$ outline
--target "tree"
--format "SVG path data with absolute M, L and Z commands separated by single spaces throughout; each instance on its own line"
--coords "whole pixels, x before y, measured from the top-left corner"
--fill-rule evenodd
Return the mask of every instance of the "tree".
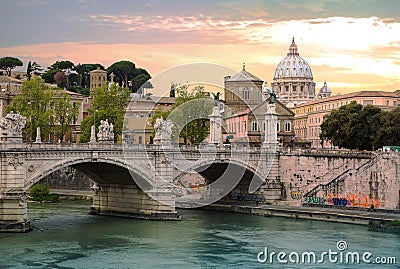
M 55 131 L 57 137 L 60 142 L 63 142 L 64 138 L 69 126 L 77 119 L 78 114 L 79 104 L 71 103 L 70 96 L 66 93 L 60 90 L 56 90 L 52 103 L 52 107 L 54 112 L 51 117 L 51 122 L 53 127 L 54 133 Z
M 382 111 L 381 116 L 381 122 L 382 124 L 377 136 L 376 140 L 378 140 L 374 143 L 378 144 L 380 141 L 381 145 L 378 146 L 380 147 L 386 145 L 386 146 L 390 145 L 391 146 L 400 146 L 400 108 L 396 108 L 390 111 Z
M 31 77 L 32 68 L 31 61 L 29 61 L 27 68 L 27 76 L 29 80 Z
M 7 111 L 15 111 L 28 118 L 26 126 L 24 130 L 24 135 L 28 141 L 34 139 L 37 127 L 41 127 L 42 133 L 44 136 L 50 133 L 50 126 L 52 111 L 50 108 L 50 101 L 52 97 L 52 93 L 45 84 L 44 80 L 40 77 L 35 76 L 28 80 L 23 82 L 21 88 L 21 93 L 16 96 L 11 106 L 7 107 Z
M 96 115 L 95 118 L 96 122 L 95 123 L 96 129 L 98 127 L 100 120 L 108 119 L 108 121 L 114 125 L 114 129 L 115 139 L 122 134 L 122 130 L 123 122 L 125 114 L 125 110 L 129 99 L 130 93 L 129 89 L 120 87 L 114 83 L 109 86 L 111 87 L 104 86 L 94 89 L 92 93 L 93 99 L 92 107 L 89 112 L 90 116 L 86 117 L 82 122 L 81 128 L 82 134 L 80 142 L 88 142 L 90 139 L 90 129 L 94 122 L 94 114 Z
M 11 76 L 11 70 L 18 66 L 22 66 L 23 65 L 22 61 L 17 58 L 13 57 L 2 57 L 4 58 L 0 58 L 0 69 L 5 70 L 7 76 Z
M 335 146 L 343 148 L 365 150 L 372 150 L 379 147 L 379 143 L 376 138 L 379 132 L 381 121 L 381 110 L 376 107 L 368 105 L 364 107 L 360 104 L 357 104 L 354 100 L 351 103 L 341 107 L 337 110 L 333 110 L 321 125 L 321 132 L 320 137 L 325 140 L 329 140 Z
M 175 134 L 173 131 L 173 138 L 182 137 L 185 144 L 189 141 L 190 143 L 195 144 L 201 143 L 209 134 L 209 124 L 208 115 L 212 113 L 213 104 L 212 100 L 208 98 L 204 91 L 204 86 L 195 86 L 192 91 L 188 92 L 188 86 L 175 86 L 176 96 L 176 102 L 169 111 L 156 110 L 155 114 L 152 120 L 154 126 L 154 124 L 156 119 L 161 116 L 165 119 L 171 119 L 174 123 L 176 129 L 179 133 Z
M 66 60 L 62 61 L 57 61 L 50 66 L 42 75 L 42 77 L 45 81 L 47 83 L 54 83 L 55 81 L 54 75 L 58 72 L 61 71 L 69 69 L 73 69 L 71 68 L 75 65 L 70 61 Z
M 115 82 L 119 83 L 123 87 L 129 87 L 132 92 L 137 92 L 145 82 L 151 78 L 148 72 L 144 69 L 135 67 L 135 64 L 129 61 L 121 61 L 114 63 L 109 67 L 107 69 L 109 73 L 114 73 L 116 76 Z
M 43 70 L 40 65 L 36 62 L 34 61 L 31 65 L 31 69 L 35 75 L 37 75 L 41 74 Z
M 54 80 L 58 87 L 63 88 L 67 85 L 67 76 L 64 71 L 59 71 L 57 72 L 56 72 L 54 76 Z
M 103 66 L 100 64 L 78 64 L 76 67 L 76 72 L 78 73 L 78 77 L 77 82 L 78 82 L 78 86 L 86 88 L 89 88 L 90 82 L 89 83 L 90 78 L 89 76 L 89 72 L 98 68 L 98 66 L 101 70 L 105 70 L 104 66 Z

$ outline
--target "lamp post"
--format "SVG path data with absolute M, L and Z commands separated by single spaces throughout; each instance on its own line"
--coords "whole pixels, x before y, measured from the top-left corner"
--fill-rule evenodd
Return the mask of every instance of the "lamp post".
M 28 103 L 30 106 L 30 133 L 29 142 L 32 142 L 32 103 L 29 99 Z
M 96 108 L 94 111 L 94 125 L 96 128 L 96 122 L 95 124 L 96 120 L 96 112 L 98 112 L 98 111 Z
M 186 133 L 185 138 L 186 136 L 186 146 L 188 143 L 188 136 L 187 127 L 189 120 L 191 117 L 189 114 L 186 118 L 185 133 Z

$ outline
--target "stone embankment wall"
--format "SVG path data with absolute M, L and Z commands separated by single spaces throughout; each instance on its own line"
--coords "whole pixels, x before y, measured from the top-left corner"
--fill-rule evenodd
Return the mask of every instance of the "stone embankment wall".
M 283 185 L 287 197 L 282 197 L 282 203 L 289 205 L 299 205 L 303 204 L 316 205 L 330 205 L 351 207 L 399 209 L 400 183 L 399 177 L 400 163 L 400 155 L 396 153 L 351 152 L 351 151 L 336 152 L 301 151 L 280 154 L 279 163 L 280 178 Z
M 71 190 L 86 191 L 90 191 L 94 183 L 90 178 L 81 172 L 77 170 L 72 167 L 65 167 L 59 170 L 58 170 L 42 179 L 41 182 L 49 185 L 51 189 Z

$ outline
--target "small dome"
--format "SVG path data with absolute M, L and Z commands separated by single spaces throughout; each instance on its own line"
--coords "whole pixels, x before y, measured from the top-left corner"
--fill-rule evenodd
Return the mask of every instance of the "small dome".
M 331 90 L 330 89 L 327 85 L 326 81 L 325 80 L 324 84 L 323 88 L 322 86 L 319 93 L 327 93 L 331 94 Z
M 275 71 L 274 80 L 284 78 L 304 78 L 313 79 L 312 71 L 309 65 L 306 60 L 299 56 L 297 45 L 295 43 L 293 37 L 292 43 L 289 48 L 289 52 L 285 58 L 279 63 Z
M 331 90 L 327 85 L 327 84 L 325 80 L 324 85 L 320 90 L 318 96 L 319 98 L 323 98 L 330 97 L 331 95 Z

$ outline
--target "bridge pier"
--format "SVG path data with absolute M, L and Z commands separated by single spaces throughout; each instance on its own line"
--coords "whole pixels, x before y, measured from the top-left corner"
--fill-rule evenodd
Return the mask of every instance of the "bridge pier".
M 117 216 L 122 216 L 155 220 L 177 220 L 180 218 L 175 210 L 174 203 L 171 203 L 171 192 L 165 193 L 152 193 L 157 196 L 157 201 L 148 195 L 136 185 L 110 184 L 101 184 L 96 188 L 92 206 L 91 205 L 90 212 L 94 214 Z
M 27 218 L 27 205 L 25 193 L 13 192 L 15 193 L 10 193 L 1 196 L 0 201 L 0 232 L 26 232 L 31 230 L 32 228 Z

